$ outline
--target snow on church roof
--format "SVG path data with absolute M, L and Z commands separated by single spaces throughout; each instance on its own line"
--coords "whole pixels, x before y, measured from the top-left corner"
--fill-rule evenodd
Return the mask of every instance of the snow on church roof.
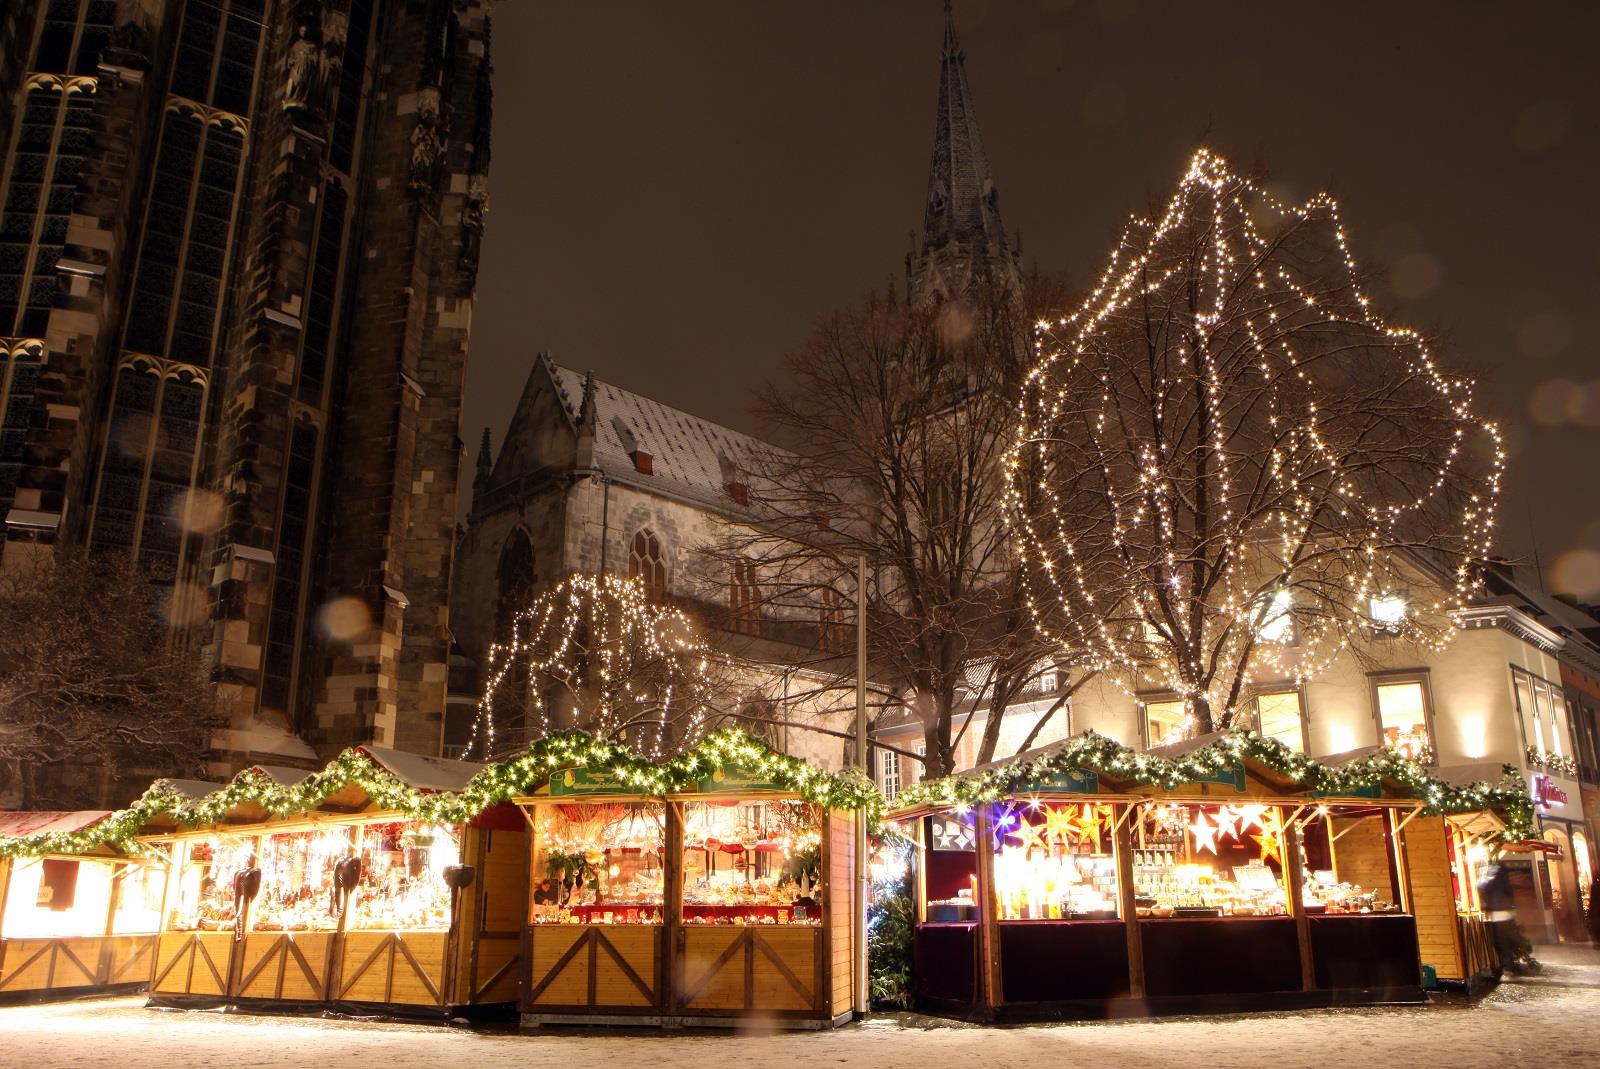
M 595 464 L 608 474 L 701 501 L 724 512 L 734 507 L 727 488 L 730 483 L 751 481 L 750 472 L 764 469 L 762 458 L 777 448 L 753 437 L 600 380 L 595 379 Z M 568 416 L 577 423 L 584 390 L 584 374 L 552 363 L 550 367 Z M 652 472 L 647 476 L 637 471 L 631 454 L 637 451 L 651 455 Z

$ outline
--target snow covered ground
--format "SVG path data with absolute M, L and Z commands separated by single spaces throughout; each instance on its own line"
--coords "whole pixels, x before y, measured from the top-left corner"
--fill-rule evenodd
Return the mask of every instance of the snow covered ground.
M 884 1069 L 961 1069 L 1022 1066 L 1114 1066 L 1118 1069 L 1198 1065 L 1218 1069 L 1477 1067 L 1537 1066 L 1549 1069 L 1600 1065 L 1600 950 L 1563 948 L 1544 951 L 1545 975 L 1506 984 L 1473 1006 L 1452 1000 L 1425 1006 L 991 1029 L 893 1015 L 831 1033 L 664 1034 L 650 1031 L 547 1030 L 541 1034 L 479 1033 L 426 1026 L 146 1010 L 138 997 L 0 1009 L 0 1066 L 108 1069 L 184 1069 L 188 1067 L 401 1069 L 412 1066 L 539 1069 L 721 1069 L 817 1069 L 838 1063 Z

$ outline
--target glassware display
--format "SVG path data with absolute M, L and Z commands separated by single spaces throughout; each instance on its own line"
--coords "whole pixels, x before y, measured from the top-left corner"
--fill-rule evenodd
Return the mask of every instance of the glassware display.
M 459 827 L 411 820 L 360 825 L 357 850 L 361 861 L 359 881 L 351 896 L 346 928 L 370 930 L 420 930 L 449 928 L 451 894 L 444 877 L 445 870 L 460 863 Z
M 232 928 L 236 917 L 235 874 L 253 866 L 256 848 L 254 839 L 211 836 L 180 841 L 178 870 L 169 907 L 167 929 L 175 931 L 217 931 Z
M 664 916 L 664 870 L 666 805 L 659 803 L 563 803 L 539 806 L 535 820 L 531 916 L 534 924 L 563 923 L 661 924 Z
M 1086 803 L 1029 802 L 997 805 L 993 821 L 995 845 L 994 878 L 999 920 L 1080 919 L 1116 919 L 1119 915 L 1112 806 Z
M 258 860 L 261 877 L 259 890 L 251 906 L 251 929 L 261 931 L 329 931 L 338 927 L 340 903 L 333 884 L 333 870 L 336 862 L 351 853 L 353 828 L 341 827 L 331 830 L 273 834 L 261 837 Z
M 822 921 L 821 841 L 822 809 L 811 803 L 789 800 L 688 803 L 684 803 L 684 860 L 683 917 L 685 924 L 784 924 L 821 925 Z
M 1143 809 L 1135 818 L 1133 870 L 1136 906 L 1140 916 L 1167 917 L 1279 916 L 1288 913 L 1288 899 L 1283 874 L 1284 827 L 1279 807 L 1255 804 L 1219 805 L 1167 804 Z

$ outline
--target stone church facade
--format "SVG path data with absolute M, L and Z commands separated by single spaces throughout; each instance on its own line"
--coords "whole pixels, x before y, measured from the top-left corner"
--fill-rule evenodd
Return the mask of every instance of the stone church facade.
M 470 512 L 458 553 L 450 621 L 459 647 L 455 690 L 446 718 L 446 753 L 454 752 L 470 738 L 491 647 L 516 611 L 569 575 L 607 573 L 640 578 L 651 598 L 680 606 L 707 630 L 713 647 L 734 659 L 743 681 L 727 712 L 744 726 L 795 753 L 835 768 L 844 763 L 844 741 L 804 727 L 847 730 L 854 697 L 839 690 L 786 715 L 791 726 L 776 726 L 760 718 L 771 699 L 815 685 L 818 648 L 840 639 L 845 612 L 826 616 L 764 605 L 753 576 L 722 575 L 702 552 L 734 525 L 751 520 L 746 472 L 760 469 L 760 454 L 773 448 L 758 440 L 538 356 L 499 450 L 493 450 L 486 431 L 478 457 Z
M 210 660 L 230 724 L 211 744 L 218 772 L 249 760 L 309 762 L 363 741 L 437 753 L 448 670 L 448 585 L 455 540 L 460 404 L 487 187 L 490 109 L 489 2 L 475 0 L 11 0 L 0 20 L 0 569 L 62 544 L 131 554 L 172 591 L 173 616 Z

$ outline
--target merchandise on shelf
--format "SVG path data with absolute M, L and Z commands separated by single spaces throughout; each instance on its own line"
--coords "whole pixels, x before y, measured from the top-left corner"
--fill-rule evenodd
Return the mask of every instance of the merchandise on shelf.
M 213 836 L 180 842 L 181 858 L 173 895 L 168 911 L 168 929 L 173 931 L 224 930 L 232 927 L 236 918 L 237 899 L 233 880 L 239 872 L 252 867 L 255 857 L 254 839 Z
M 1136 820 L 1135 850 L 1132 862 L 1136 905 L 1140 916 L 1163 917 L 1279 916 L 1288 913 L 1288 900 L 1282 877 L 1283 827 L 1279 808 L 1260 805 L 1166 805 L 1146 809 Z
M 535 825 L 531 917 L 534 924 L 604 923 L 609 924 L 662 924 L 664 911 L 665 806 L 658 803 L 563 803 L 539 807 Z
M 822 809 L 811 803 L 787 800 L 742 802 L 689 802 L 684 805 L 684 870 L 683 917 L 685 924 L 784 924 L 821 925 L 822 921 L 821 841 Z
M 1033 803 L 1002 806 L 995 819 L 996 858 L 993 866 L 999 920 L 1066 919 L 1114 919 L 1118 917 L 1117 871 L 1111 832 L 1114 817 L 1110 806 L 1086 804 Z
M 420 821 L 371 824 L 361 827 L 359 839 L 360 879 L 350 898 L 348 929 L 410 930 L 445 929 L 449 927 L 451 894 L 444 877 L 445 870 L 460 863 L 459 830 L 454 826 L 429 824 Z

